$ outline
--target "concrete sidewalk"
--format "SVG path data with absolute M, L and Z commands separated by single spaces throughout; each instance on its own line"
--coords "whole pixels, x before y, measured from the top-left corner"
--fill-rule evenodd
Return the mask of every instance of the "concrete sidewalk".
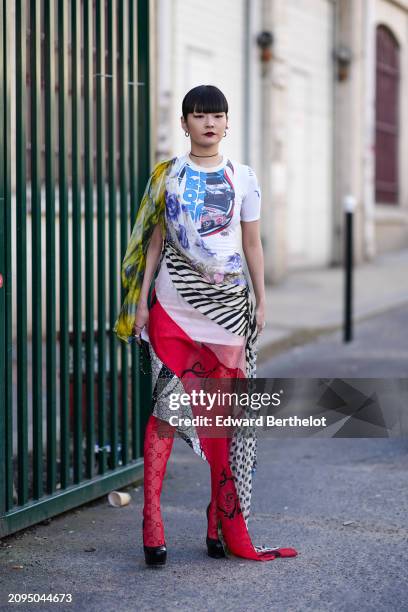
M 293 345 L 301 345 L 321 334 L 341 328 L 343 324 L 343 299 L 344 273 L 341 267 L 293 272 L 278 286 L 268 287 L 266 291 L 267 309 L 267 324 L 259 339 L 258 357 L 259 363 Z M 354 294 L 354 323 L 408 302 L 408 249 L 378 256 L 374 262 L 361 265 L 355 269 L 353 286 Z

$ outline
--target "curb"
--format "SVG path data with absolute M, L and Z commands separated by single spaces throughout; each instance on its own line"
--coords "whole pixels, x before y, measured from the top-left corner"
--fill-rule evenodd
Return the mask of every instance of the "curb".
M 307 345 L 312 342 L 320 336 L 329 334 L 343 329 L 343 323 L 337 323 L 316 328 L 300 328 L 289 334 L 285 338 L 275 341 L 270 342 L 262 347 L 258 349 L 258 362 L 260 366 L 266 361 L 294 347 Z M 358 323 L 363 322 L 380 315 L 397 310 L 403 307 L 408 307 L 408 300 L 403 302 L 358 316 L 354 317 L 353 322 Z

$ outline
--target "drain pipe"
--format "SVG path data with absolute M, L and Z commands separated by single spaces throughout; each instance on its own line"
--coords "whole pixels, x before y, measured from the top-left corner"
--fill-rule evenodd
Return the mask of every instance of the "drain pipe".
M 252 20 L 251 19 L 251 15 L 250 0 L 245 0 L 244 5 L 244 67 L 243 90 L 243 144 L 242 142 L 243 152 L 242 158 L 244 164 L 249 165 L 250 163 L 250 119 L 251 115 L 250 82 L 250 68 L 251 50 L 250 45 Z

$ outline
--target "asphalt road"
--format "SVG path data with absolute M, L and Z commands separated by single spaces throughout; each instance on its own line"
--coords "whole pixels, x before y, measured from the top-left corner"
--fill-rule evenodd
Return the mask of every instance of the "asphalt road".
M 235 558 L 211 560 L 205 550 L 205 509 L 210 493 L 209 467 L 180 439 L 175 440 L 162 492 L 162 507 L 168 551 L 168 562 L 164 568 L 147 568 L 144 563 L 141 536 L 143 488 L 127 487 L 133 501 L 123 508 L 111 508 L 104 498 L 55 518 L 47 525 L 40 525 L 5 539 L 0 548 L 0 610 L 14 610 L 17 604 L 7 606 L 7 593 L 72 593 L 73 604 L 17 605 L 21 610 L 130 611 L 205 611 L 340 612 L 408 611 L 408 440 L 379 438 L 295 439 L 269 439 L 259 439 L 257 471 L 255 475 L 249 529 L 254 544 L 292 546 L 299 551 L 298 557 L 262 563 Z M 335 335 L 278 356 L 258 369 L 258 376 L 402 376 L 406 371 L 408 313 L 406 308 L 360 323 L 354 344 L 343 347 Z
M 312 378 L 327 377 L 331 378 L 398 377 L 408 378 L 408 305 L 382 313 L 355 324 L 352 342 L 343 343 L 342 331 L 319 337 L 315 342 L 299 347 L 295 347 L 257 366 L 257 377 L 308 377 Z

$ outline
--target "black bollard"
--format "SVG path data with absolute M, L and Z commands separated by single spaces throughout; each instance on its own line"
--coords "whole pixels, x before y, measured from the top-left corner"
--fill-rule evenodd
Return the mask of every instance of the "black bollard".
M 345 273 L 344 278 L 344 317 L 343 338 L 344 342 L 350 342 L 353 338 L 353 322 L 352 318 L 353 294 L 353 218 L 355 206 L 355 197 L 350 195 L 344 198 L 345 220 L 344 226 L 345 230 L 344 239 L 345 237 L 344 248 L 344 269 Z

